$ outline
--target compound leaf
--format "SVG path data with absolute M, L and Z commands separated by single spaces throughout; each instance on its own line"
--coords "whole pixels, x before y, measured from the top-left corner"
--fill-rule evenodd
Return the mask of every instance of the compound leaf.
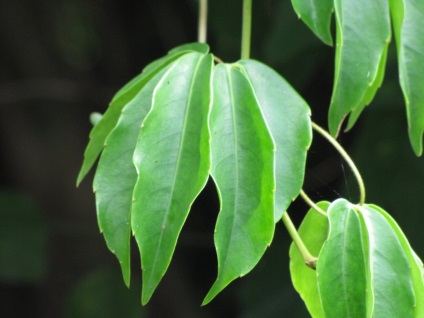
M 390 4 L 398 55 L 399 73 L 400 84 L 404 95 L 409 129 L 409 138 L 414 151 L 418 155 L 422 155 L 422 141 L 424 129 L 424 73 L 421 67 L 424 63 L 424 38 L 422 33 L 424 29 L 424 2 L 420 0 L 390 0 Z
M 206 183 L 210 166 L 208 118 L 211 100 L 211 75 L 213 63 L 213 56 L 196 53 L 188 53 L 177 60 L 169 69 L 155 89 L 152 109 L 143 122 L 134 154 L 134 163 L 138 172 L 138 178 L 134 190 L 131 214 L 131 225 L 140 250 L 143 276 L 142 304 L 147 303 L 169 266 L 179 234 L 193 202 Z
M 218 277 L 202 303 L 205 304 L 209 302 L 234 279 L 248 273 L 256 265 L 271 242 L 274 230 L 274 192 L 275 188 L 274 169 L 274 145 L 248 78 L 234 65 L 219 64 L 215 69 L 213 82 L 214 86 L 214 100 L 210 118 L 211 136 L 211 149 L 212 165 L 211 174 L 214 180 L 220 197 L 221 209 L 217 220 L 214 237 L 218 260 Z
M 322 307 L 321 300 L 319 295 L 316 271 L 307 266 L 303 258 L 296 245 L 293 242 L 290 247 L 289 256 L 290 254 L 290 272 L 293 285 L 305 303 L 308 310 L 312 317 L 317 318 L 326 318 Z M 298 230 L 298 232 L 303 241 L 312 255 L 318 255 L 328 235 L 329 223 L 327 218 L 313 209 L 310 209 L 304 218 Z M 323 201 L 316 204 L 321 208 L 326 211 L 331 203 Z
M 303 184 L 306 161 L 307 150 L 312 142 L 312 136 L 310 114 L 310 110 L 307 104 L 291 86 L 277 73 L 267 66 L 259 62 L 251 60 L 242 60 L 237 63 L 245 73 L 251 84 L 258 103 L 274 142 L 276 150 L 275 169 L 276 187 L 274 221 L 278 222 L 291 203 L 298 195 Z

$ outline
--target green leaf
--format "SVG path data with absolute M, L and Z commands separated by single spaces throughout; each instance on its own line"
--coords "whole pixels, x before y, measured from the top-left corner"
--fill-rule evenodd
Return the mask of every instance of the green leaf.
M 211 149 L 212 165 L 211 174 L 217 187 L 221 204 L 221 210 L 218 217 L 214 237 L 218 260 L 218 277 L 204 300 L 203 305 L 209 302 L 234 279 L 248 273 L 257 263 L 272 240 L 274 229 L 273 217 L 275 180 L 274 175 L 274 146 L 248 78 L 234 65 L 218 64 L 214 73 L 214 101 L 210 117 L 211 135 Z
M 292 0 L 292 4 L 295 11 L 299 18 L 301 18 L 308 27 L 313 31 L 315 35 L 328 45 L 332 45 L 333 43 L 331 32 L 331 17 L 333 10 L 333 0 Z
M 310 116 L 310 110 L 307 104 L 289 84 L 277 73 L 267 66 L 259 62 L 251 60 L 243 60 L 235 64 L 242 68 L 251 84 L 254 93 L 274 142 L 276 150 L 275 157 L 276 165 L 275 169 L 276 187 L 274 221 L 278 222 L 291 203 L 298 195 L 303 184 L 306 161 L 307 150 L 312 142 L 312 132 Z
M 174 60 L 184 54 L 192 52 L 196 52 L 206 54 L 209 52 L 209 45 L 202 43 L 187 43 L 176 47 L 170 50 L 167 55 L 164 56 L 151 62 L 143 68 L 143 73 L 149 73 L 154 72 L 161 68 L 165 65 L 167 65 Z M 114 99 L 118 98 L 122 93 L 126 91 L 127 88 L 131 88 L 133 84 L 134 84 L 138 81 L 136 77 L 122 88 L 115 94 Z
M 312 317 L 317 318 L 325 318 L 319 294 L 317 280 L 316 271 L 305 265 L 304 259 L 295 244 L 293 242 L 290 247 L 290 271 L 293 285 L 305 303 L 308 310 Z M 312 255 L 318 255 L 328 235 L 329 223 L 327 218 L 313 209 L 310 209 L 304 218 L 298 230 L 298 232 L 303 241 Z M 317 203 L 319 207 L 326 211 L 331 203 L 325 201 Z
M 409 130 L 409 136 L 414 152 L 418 155 L 422 155 L 422 141 L 424 129 L 424 73 L 421 67 L 424 63 L 424 39 L 423 35 L 424 25 L 424 2 L 420 0 L 390 0 L 390 4 L 394 30 L 396 40 L 399 66 L 399 74 L 400 84 L 405 98 L 407 115 Z
M 415 300 L 413 287 L 411 279 L 410 264 L 396 233 L 386 218 L 371 206 L 356 207 L 360 212 L 359 214 L 362 219 L 363 228 L 368 238 L 368 245 L 364 249 L 368 256 L 369 275 L 367 278 L 370 282 L 373 299 L 373 317 L 414 317 L 414 308 Z
M 94 179 L 93 186 L 96 197 L 96 204 L 99 227 L 103 233 L 108 247 L 117 257 L 120 263 L 125 283 L 129 287 L 130 277 L 130 216 L 133 190 L 137 179 L 137 174 L 132 160 L 141 124 L 151 107 L 153 92 L 156 86 L 169 67 L 168 66 L 153 77 L 123 109 L 118 122 L 107 138 L 103 152 L 100 158 Z
M 326 317 L 366 317 L 366 276 L 365 257 L 363 251 L 361 230 L 359 217 L 352 204 L 343 199 L 339 199 L 332 203 L 328 209 L 328 216 L 330 225 L 330 229 L 328 239 L 322 248 L 318 257 L 317 268 L 318 286 L 324 312 Z
M 415 312 L 414 317 L 424 317 L 424 287 L 423 266 L 422 262 L 415 253 L 412 249 L 405 235 L 399 226 L 393 218 L 385 211 L 381 208 L 375 205 L 365 205 L 370 209 L 382 215 L 389 224 L 396 235 L 402 247 L 403 251 L 408 259 L 410 267 L 411 275 L 415 298 L 415 303 L 414 310 Z
M 204 54 L 208 54 L 209 52 L 209 46 L 204 43 L 194 42 L 192 43 L 187 43 L 179 46 L 170 50 L 168 54 L 172 55 L 173 54 L 178 54 L 184 52 L 196 52 Z
M 384 77 L 387 58 L 388 52 L 388 44 L 384 51 L 381 59 L 378 68 L 375 79 L 363 97 L 362 101 L 360 102 L 358 107 L 352 110 L 351 114 L 349 115 L 348 124 L 346 128 L 346 131 L 350 130 L 353 126 L 366 106 L 368 106 L 371 102 L 375 96 L 383 81 Z
M 131 212 L 131 225 L 140 250 L 143 276 L 142 304 L 147 303 L 169 266 L 176 244 L 177 239 L 193 202 L 206 183 L 210 166 L 209 142 L 210 138 L 207 121 L 211 100 L 211 75 L 213 63 L 213 56 L 196 53 L 188 53 L 177 60 L 167 72 L 155 90 L 152 109 L 143 122 L 134 155 L 134 163 L 138 172 L 138 177 L 134 192 L 133 206 Z
M 77 187 L 92 167 L 103 149 L 105 140 L 117 123 L 122 110 L 138 93 L 158 72 L 181 56 L 192 51 L 208 51 L 208 47 L 206 44 L 194 43 L 180 46 L 171 50 L 169 54 L 153 62 L 146 66 L 142 73 L 135 77 L 117 92 L 113 98 L 106 112 L 99 122 L 95 125 L 90 133 L 90 140 L 85 151 L 83 163 L 77 179 Z
M 344 0 L 334 0 L 336 20 L 336 50 L 335 75 L 333 93 L 329 111 L 329 130 L 332 135 L 337 135 L 343 120 L 350 112 L 358 108 L 362 110 L 366 103 L 370 103 L 370 97 L 374 96 L 375 92 L 379 85 L 382 66 L 391 36 L 389 8 L 387 1 L 383 0 L 377 0 L 373 1 L 365 0 L 348 1 Z

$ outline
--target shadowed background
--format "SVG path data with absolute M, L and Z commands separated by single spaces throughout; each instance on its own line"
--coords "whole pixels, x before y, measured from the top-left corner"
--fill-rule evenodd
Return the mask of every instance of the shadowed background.
M 145 65 L 179 44 L 195 41 L 197 36 L 197 2 L 193 0 L 145 0 L 137 1 L 97 0 L 39 0 L 0 1 L 0 317 L 243 317 L 309 317 L 302 302 L 292 287 L 288 269 L 289 237 L 282 225 L 278 224 L 273 244 L 255 269 L 248 275 L 234 282 L 207 307 L 199 307 L 216 276 L 216 258 L 213 243 L 214 224 L 219 208 L 216 192 L 211 181 L 195 203 L 180 237 L 171 266 L 148 306 L 141 309 L 140 300 L 141 277 L 137 252 L 133 247 L 133 277 L 130 291 L 124 287 L 117 260 L 108 250 L 98 229 L 91 185 L 93 173 L 76 190 L 75 183 L 90 129 L 89 116 L 92 111 L 104 112 L 115 91 L 142 70 Z M 421 233 L 424 166 L 423 158 L 415 158 L 409 144 L 404 106 L 397 78 L 396 54 L 392 44 L 385 81 L 376 98 L 350 133 L 340 135 L 339 140 L 347 149 L 359 167 L 367 187 L 368 202 L 380 205 L 396 218 L 419 255 L 424 256 L 424 241 Z M 277 0 L 254 1 L 252 57 L 263 61 L 278 70 L 310 104 L 313 121 L 325 126 L 333 75 L 333 49 L 320 43 L 296 16 L 289 1 Z M 343 196 L 355 202 L 359 196 L 348 168 L 337 153 L 319 136 L 315 136 L 309 156 L 304 190 L 315 200 L 331 200 Z M 212 52 L 227 63 L 239 59 L 242 1 L 214 0 L 210 2 L 208 37 Z M 289 210 L 298 225 L 308 207 L 302 202 L 295 202 Z

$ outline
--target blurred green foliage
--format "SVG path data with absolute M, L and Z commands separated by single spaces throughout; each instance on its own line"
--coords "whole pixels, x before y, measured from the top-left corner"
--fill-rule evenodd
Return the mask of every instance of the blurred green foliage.
M 48 262 L 47 237 L 47 226 L 46 221 L 32 200 L 26 195 L 18 192 L 6 191 L 0 191 L 0 279 L 11 284 L 36 284 L 41 282 L 46 273 L 46 266 Z
M 146 317 L 146 309 L 140 306 L 140 291 L 128 290 L 122 282 L 122 278 L 120 272 L 110 269 L 102 269 L 93 271 L 82 278 L 74 285 L 68 297 L 66 307 L 66 317 L 72 318 L 76 317 L 81 318 L 114 318 L 118 317 L 133 318 L 137 317 L 140 318 Z

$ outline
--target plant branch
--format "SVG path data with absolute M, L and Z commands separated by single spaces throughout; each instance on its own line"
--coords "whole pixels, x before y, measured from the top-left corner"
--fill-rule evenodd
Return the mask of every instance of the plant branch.
M 360 195 L 359 205 L 363 205 L 365 202 L 365 188 L 363 180 L 359 172 L 359 171 L 353 161 L 347 153 L 343 148 L 331 135 L 318 125 L 316 123 L 312 122 L 312 128 L 320 134 L 330 142 L 336 149 L 344 159 L 350 167 L 358 183 Z
M 206 0 L 200 0 L 199 11 L 198 33 L 198 42 L 202 43 L 206 43 L 207 39 L 207 15 L 208 1 Z
M 242 59 L 246 59 L 250 58 L 250 49 L 251 35 L 252 13 L 252 0 L 243 0 L 243 11 L 242 32 L 242 38 L 241 57 Z
M 214 55 L 213 57 L 215 62 L 219 64 L 221 63 L 225 63 L 222 61 L 223 60 L 218 57 Z
M 312 255 L 307 248 L 298 233 L 287 212 L 287 211 L 283 213 L 282 220 L 282 221 L 287 229 L 293 241 L 299 250 L 307 266 L 313 269 L 317 268 L 316 267 L 317 258 Z
M 322 209 L 314 202 L 310 199 L 308 195 L 301 189 L 300 194 L 300 195 L 305 202 L 313 209 L 324 216 L 327 217 L 327 213 Z

